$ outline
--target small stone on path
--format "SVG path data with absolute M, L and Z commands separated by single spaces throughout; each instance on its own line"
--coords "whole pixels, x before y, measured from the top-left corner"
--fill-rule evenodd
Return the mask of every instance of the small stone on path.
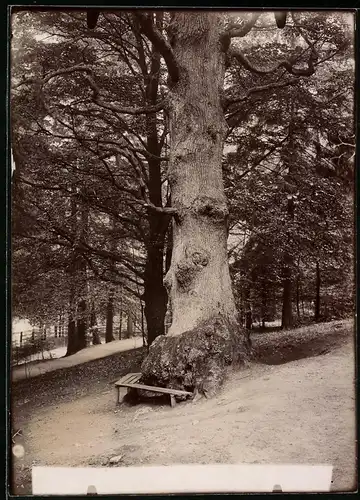
M 116 464 L 120 462 L 123 458 L 123 455 L 118 455 L 113 457 L 109 460 L 110 464 Z

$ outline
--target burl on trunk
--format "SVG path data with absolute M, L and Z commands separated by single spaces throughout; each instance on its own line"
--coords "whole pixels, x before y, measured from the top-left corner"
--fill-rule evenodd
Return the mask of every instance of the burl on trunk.
M 171 141 L 169 175 L 171 187 L 172 204 L 178 213 L 173 222 L 173 249 L 171 265 L 165 278 L 172 314 L 172 324 L 167 335 L 158 337 L 151 346 L 149 353 L 142 366 L 142 379 L 148 383 L 176 388 L 195 389 L 207 395 L 214 393 L 224 379 L 226 366 L 247 357 L 247 352 L 244 332 L 239 329 L 229 273 L 227 251 L 227 224 L 228 210 L 223 184 L 221 164 L 226 125 L 221 104 L 221 93 L 223 86 L 225 67 L 225 57 L 220 44 L 220 18 L 217 13 L 193 12 L 176 12 L 173 17 L 171 28 L 171 43 L 180 72 L 179 81 L 171 87 L 170 118 L 170 137 Z

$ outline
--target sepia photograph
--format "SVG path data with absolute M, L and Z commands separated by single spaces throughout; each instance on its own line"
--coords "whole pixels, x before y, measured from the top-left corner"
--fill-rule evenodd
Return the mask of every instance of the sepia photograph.
M 108 9 L 100 7 L 14 7 L 10 9 L 9 170 L 11 249 L 10 430 L 10 494 L 15 495 L 59 495 L 357 491 L 355 324 L 356 320 L 355 243 L 355 10 L 314 10 Z

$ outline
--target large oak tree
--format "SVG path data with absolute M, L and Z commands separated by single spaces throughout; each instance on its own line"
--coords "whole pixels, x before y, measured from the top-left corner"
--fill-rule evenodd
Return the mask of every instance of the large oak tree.
M 228 133 L 243 118 L 241 104 L 250 95 L 264 95 L 271 90 L 298 84 L 302 78 L 312 76 L 318 66 L 340 48 L 327 46 L 309 37 L 295 15 L 291 16 L 290 32 L 298 32 L 303 44 L 284 56 L 284 46 L 280 52 L 282 59 L 260 66 L 249 59 L 239 45 L 238 39 L 250 34 L 261 14 L 244 15 L 234 23 L 229 21 L 223 13 L 204 11 L 167 13 L 163 23 L 155 13 L 137 11 L 130 16 L 139 27 L 139 32 L 154 48 L 153 61 L 159 70 L 165 65 L 168 75 L 166 97 L 160 102 L 153 99 L 156 86 L 149 86 L 145 105 L 138 107 L 120 106 L 109 101 L 109 94 L 98 86 L 96 72 L 90 64 L 61 69 L 43 77 L 40 85 L 54 76 L 69 73 L 84 73 L 93 94 L 92 100 L 95 106 L 116 113 L 148 117 L 146 125 L 148 145 L 152 142 L 154 122 L 149 117 L 162 110 L 167 119 L 170 142 L 170 151 L 167 174 L 171 192 L 171 207 L 164 207 L 159 197 L 147 198 L 145 204 L 156 226 L 157 221 L 172 218 L 172 250 L 171 263 L 164 281 L 168 291 L 172 316 L 172 324 L 168 335 L 155 340 L 142 367 L 143 379 L 151 383 L 196 389 L 206 394 L 212 394 L 223 381 L 227 365 L 248 359 L 248 344 L 246 334 L 239 326 L 229 272 L 227 248 L 228 222 L 229 215 L 222 174 L 222 160 L 224 143 Z M 231 66 L 240 68 L 243 73 L 264 78 L 262 84 L 244 76 L 235 91 L 226 79 Z M 89 28 L 96 28 L 97 14 L 88 18 Z M 276 18 L 278 27 L 284 27 L 285 15 Z M 239 90 L 242 83 L 248 82 L 243 95 Z

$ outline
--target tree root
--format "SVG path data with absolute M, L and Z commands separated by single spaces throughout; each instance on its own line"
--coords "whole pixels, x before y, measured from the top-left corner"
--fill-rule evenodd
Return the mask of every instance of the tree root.
M 215 394 L 224 381 L 228 366 L 243 363 L 249 359 L 249 354 L 244 331 L 220 318 L 216 318 L 190 331 L 185 332 L 177 336 L 160 336 L 150 345 L 149 353 L 143 362 L 141 370 L 142 374 L 141 382 L 150 385 L 161 387 L 167 387 L 199 393 L 209 397 Z

